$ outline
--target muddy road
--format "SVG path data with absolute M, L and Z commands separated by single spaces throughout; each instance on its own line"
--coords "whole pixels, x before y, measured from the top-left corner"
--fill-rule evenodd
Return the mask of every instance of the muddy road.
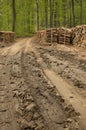
M 21 39 L 16 42 L 12 45 L 0 49 L 0 130 L 86 130 L 86 53 L 84 49 L 83 51 L 76 49 L 62 45 L 49 46 L 47 45 L 45 46 L 36 44 L 34 39 L 30 39 L 26 38 L 27 39 Z

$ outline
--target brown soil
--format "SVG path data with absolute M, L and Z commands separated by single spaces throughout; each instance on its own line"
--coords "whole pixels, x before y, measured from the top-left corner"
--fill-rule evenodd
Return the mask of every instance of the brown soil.
M 86 128 L 86 54 L 85 50 L 79 50 L 79 49 L 62 45 L 49 46 L 37 45 L 34 39 L 30 39 L 26 38 L 27 39 L 21 39 L 16 42 L 12 45 L 0 49 L 0 83 L 0 130 L 85 130 Z

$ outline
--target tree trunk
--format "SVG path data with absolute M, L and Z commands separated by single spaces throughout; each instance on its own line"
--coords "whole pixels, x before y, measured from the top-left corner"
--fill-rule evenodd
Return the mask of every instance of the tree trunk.
M 53 26 L 53 0 L 50 0 L 50 28 L 54 27 Z
M 54 27 L 57 27 L 59 19 L 58 16 L 58 4 L 56 0 L 54 7 Z M 57 19 L 58 19 L 58 20 L 57 21 Z
M 82 24 L 82 0 L 80 0 L 80 24 Z
M 12 4 L 13 16 L 13 20 L 12 27 L 12 31 L 15 32 L 15 28 L 16 20 L 16 11 L 15 4 L 15 0 L 12 0 Z
M 73 26 L 75 26 L 75 13 L 74 4 L 74 0 L 72 0 L 72 10 L 73 22 Z
M 70 25 L 68 26 L 72 27 L 72 14 L 71 5 L 71 1 L 69 2 L 70 12 L 70 17 L 69 15 L 70 19 Z
M 45 25 L 47 29 L 48 27 L 48 0 L 45 0 Z
M 63 15 L 63 25 L 65 28 L 66 24 L 66 12 L 67 14 L 66 9 L 67 1 L 66 0 L 62 0 L 62 4 L 63 10 L 62 9 Z
M 39 29 L 39 0 L 36 0 L 37 12 L 37 32 Z

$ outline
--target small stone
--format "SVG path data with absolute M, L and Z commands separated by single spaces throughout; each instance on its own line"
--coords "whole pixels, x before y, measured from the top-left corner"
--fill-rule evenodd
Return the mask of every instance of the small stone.
M 68 118 L 67 121 L 69 123 L 71 123 L 73 120 L 70 118 Z
M 68 125 L 66 124 L 65 123 L 64 128 L 68 128 Z
M 70 98 L 73 98 L 73 96 L 70 96 Z
M 14 82 L 10 82 L 10 84 L 14 84 Z
M 26 107 L 26 111 L 31 111 L 36 105 L 33 103 L 32 103 Z

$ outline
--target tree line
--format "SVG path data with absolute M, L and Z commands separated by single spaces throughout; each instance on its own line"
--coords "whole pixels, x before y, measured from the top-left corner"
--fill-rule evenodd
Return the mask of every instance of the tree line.
M 16 32 L 17 36 L 27 36 L 28 34 L 32 34 L 37 30 L 53 27 L 63 27 L 61 26 L 68 27 L 72 27 L 78 25 L 85 24 L 86 22 L 86 0 L 0 0 L 0 30 L 11 30 L 15 32 Z

